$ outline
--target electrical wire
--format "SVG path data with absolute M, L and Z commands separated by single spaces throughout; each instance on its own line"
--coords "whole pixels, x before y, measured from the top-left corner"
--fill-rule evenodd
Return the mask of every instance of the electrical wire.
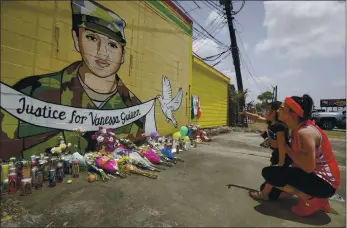
M 232 15 L 236 15 L 237 14 L 244 8 L 245 4 L 245 0 L 242 0 L 242 4 L 239 10 L 237 11 L 232 10 Z
M 177 0 L 174 0 L 174 1 L 181 10 L 189 16 L 189 17 L 193 22 L 195 24 L 201 29 L 210 37 L 216 42 L 220 45 L 228 48 L 229 46 L 225 44 L 217 39 L 201 25 L 187 12 Z
M 264 91 L 261 87 L 260 89 L 260 85 L 259 85 L 257 80 L 255 79 L 253 75 L 250 71 L 246 63 L 245 62 L 241 53 L 239 49 L 239 51 L 240 61 L 244 67 L 247 71 L 248 73 L 251 77 L 253 81 L 256 86 L 256 87 L 262 94 Z
M 204 61 L 215 61 L 222 56 L 222 55 L 231 50 L 231 48 L 229 48 L 229 49 L 222 52 L 218 54 L 210 56 L 203 58 Z
M 218 65 L 219 64 L 231 54 L 231 52 L 230 52 L 226 55 L 221 59 L 219 59 L 221 60 L 211 66 L 214 67 Z
M 210 31 L 211 34 L 215 33 L 215 37 L 219 33 L 224 25 L 223 24 L 223 18 L 221 17 L 217 17 L 207 26 L 207 30 L 211 30 Z M 205 40 L 201 39 L 199 41 L 194 43 L 194 45 L 193 45 L 195 50 L 199 50 L 197 49 L 204 43 L 203 41 Z M 214 26 L 213 23 L 216 22 L 216 23 Z M 218 31 L 216 30 L 219 29 Z M 221 25 L 223 26 L 220 26 Z
M 193 2 L 198 8 L 202 8 L 197 4 L 197 2 L 193 0 Z
M 236 33 L 238 37 L 242 47 L 244 50 L 245 56 L 249 63 L 251 67 L 251 68 L 256 75 L 256 72 L 254 68 L 252 63 L 251 62 L 248 56 L 242 40 L 240 35 L 237 29 L 235 29 Z M 259 80 L 263 85 L 265 88 L 269 88 L 267 84 L 266 86 L 261 80 Z

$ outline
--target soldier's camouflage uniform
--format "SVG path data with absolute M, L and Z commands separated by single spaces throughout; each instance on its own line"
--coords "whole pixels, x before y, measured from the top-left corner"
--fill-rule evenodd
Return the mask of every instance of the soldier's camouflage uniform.
M 51 103 L 58 104 L 80 108 L 87 108 L 98 109 L 86 93 L 78 78 L 78 69 L 83 62 L 79 61 L 72 64 L 61 71 L 54 73 L 24 78 L 13 86 L 14 89 L 34 98 Z M 46 149 L 54 146 L 58 142 L 57 138 L 62 135 L 68 143 L 77 144 L 77 138 L 74 134 L 74 132 L 35 126 L 20 121 L 1 109 L 0 117 L 1 127 L 1 153 L 0 158 L 7 159 L 13 156 L 18 157 L 22 156 L 27 159 L 32 155 L 43 153 Z M 108 36 L 113 38 L 123 45 L 126 43 L 124 33 L 125 22 L 117 15 L 107 9 L 92 1 L 86 0 L 78 1 L 74 0 L 71 2 L 73 17 L 73 23 L 77 23 L 79 27 L 84 27 Z M 129 89 L 122 83 L 117 74 L 116 79 L 118 84 L 116 93 L 112 95 L 100 109 L 119 109 L 141 104 L 141 101 L 129 91 Z M 132 140 L 140 136 L 144 131 L 145 121 L 145 117 L 115 130 L 118 137 L 128 136 Z M 93 132 L 87 132 L 81 140 L 81 147 L 82 151 L 88 151 L 94 149 L 95 143 L 91 138 Z

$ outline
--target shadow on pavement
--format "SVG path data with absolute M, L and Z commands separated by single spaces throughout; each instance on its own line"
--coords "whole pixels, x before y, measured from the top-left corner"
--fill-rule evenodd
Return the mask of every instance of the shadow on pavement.
M 259 200 L 253 199 L 260 203 L 260 204 L 254 207 L 255 210 L 261 214 L 285 220 L 297 222 L 310 225 L 326 225 L 331 222 L 331 218 L 324 212 L 320 211 L 310 216 L 306 217 L 301 217 L 296 215 L 290 211 L 291 207 L 297 203 L 297 200 L 292 198 L 293 199 L 287 198 L 289 199 L 284 199 L 276 201 L 269 201 Z M 225 185 L 229 188 L 234 187 L 242 189 L 249 191 L 254 191 L 254 189 L 238 185 L 232 184 Z
M 330 223 L 331 222 L 331 218 L 325 213 L 321 211 L 318 212 L 310 216 L 306 217 L 301 217 L 296 215 L 290 211 L 290 207 L 294 205 L 296 201 L 291 200 L 289 201 L 268 202 L 264 201 L 260 204 L 254 207 L 255 210 L 261 214 L 281 219 L 286 220 L 297 222 L 310 225 L 326 225 Z

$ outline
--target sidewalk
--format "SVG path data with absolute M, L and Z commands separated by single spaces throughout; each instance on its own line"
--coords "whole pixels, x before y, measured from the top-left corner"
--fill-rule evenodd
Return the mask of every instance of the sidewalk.
M 261 203 L 249 198 L 247 189 L 258 189 L 262 181 L 260 170 L 269 163 L 270 153 L 266 150 L 258 147 L 261 140 L 256 134 L 233 133 L 216 137 L 213 142 L 199 145 L 196 149 L 181 153 L 180 157 L 184 159 L 185 163 L 178 163 L 175 167 L 169 168 L 161 173 L 159 179 L 155 180 L 133 175 L 125 179 L 112 180 L 108 183 L 96 182 L 91 184 L 87 182 L 85 173 L 78 179 L 74 179 L 72 184 L 59 184 L 54 188 L 47 188 L 34 192 L 31 196 L 23 197 L 17 196 L 23 208 L 22 221 L 14 220 L 10 223 L 2 223 L 3 226 L 11 225 L 24 226 L 48 226 L 52 227 L 75 226 L 148 226 L 232 226 L 255 227 L 273 226 L 280 227 L 310 227 L 314 226 L 345 227 L 345 203 L 331 201 L 331 206 L 338 214 L 327 214 L 320 212 L 310 217 L 302 218 L 290 213 L 290 206 L 296 201 L 292 200 L 285 200 Z M 345 170 L 343 173 L 341 186 L 345 186 Z M 345 197 L 345 187 L 338 193 Z M 228 184 L 232 185 L 229 189 Z

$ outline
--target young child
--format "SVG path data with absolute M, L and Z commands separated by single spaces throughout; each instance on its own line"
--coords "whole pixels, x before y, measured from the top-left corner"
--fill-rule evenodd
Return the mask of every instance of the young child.
M 287 167 L 291 165 L 292 161 L 287 154 L 280 152 L 277 146 L 277 140 L 276 133 L 282 131 L 284 132 L 286 142 L 289 146 L 289 131 L 287 127 L 283 123 L 277 119 L 277 111 L 282 103 L 278 101 L 275 101 L 268 104 L 266 108 L 265 118 L 261 117 L 258 115 L 244 111 L 242 113 L 255 121 L 267 123 L 268 127 L 267 131 L 265 131 L 260 135 L 264 138 L 264 142 L 260 145 L 263 147 L 272 149 L 272 155 L 270 161 L 272 166 L 273 165 L 283 166 Z M 266 199 L 277 200 L 281 194 L 281 190 L 272 187 L 264 182 L 260 187 L 260 191 L 256 191 L 250 192 L 251 197 L 258 199 Z

